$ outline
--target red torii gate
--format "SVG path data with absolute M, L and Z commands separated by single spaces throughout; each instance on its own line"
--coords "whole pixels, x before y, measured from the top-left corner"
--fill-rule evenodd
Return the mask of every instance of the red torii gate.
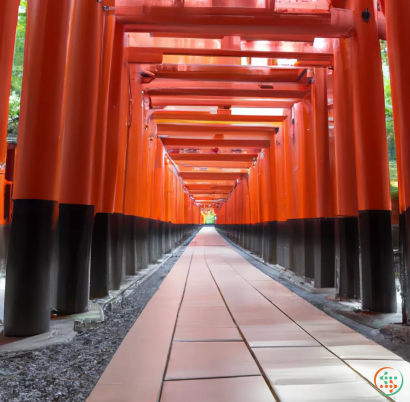
M 328 269 L 339 253 L 340 294 L 357 296 L 358 246 L 360 233 L 363 308 L 390 313 L 396 310 L 387 150 L 379 38 L 386 23 L 395 119 L 402 220 L 406 222 L 410 185 L 407 162 L 407 87 L 410 83 L 405 72 L 410 6 L 405 0 L 382 1 L 385 22 L 372 0 L 333 1 L 330 9 L 286 14 L 275 8 L 276 1 L 264 2 L 265 8 L 251 7 L 163 7 L 136 0 L 75 1 L 29 0 L 27 38 L 16 175 L 13 192 L 14 208 L 7 267 L 5 330 L 7 336 L 32 335 L 48 331 L 50 310 L 50 270 L 56 224 L 59 247 L 57 295 L 54 305 L 61 314 L 86 310 L 89 296 L 89 261 L 91 256 L 91 296 L 100 297 L 120 285 L 122 276 L 148 263 L 173 246 L 190 225 L 202 223 L 200 208 L 188 194 L 192 186 L 203 192 L 207 185 L 231 195 L 218 209 L 218 224 L 233 225 L 248 247 L 257 247 L 272 262 L 278 262 L 277 245 L 286 240 L 283 233 L 292 233 L 295 248 L 292 269 L 314 278 L 316 286 L 333 286 L 335 273 Z M 3 79 L 0 86 L 0 164 L 4 169 L 11 67 L 19 0 L 9 0 L 0 12 L 0 72 Z M 218 69 L 226 58 L 259 58 L 263 56 L 271 60 L 294 58 L 299 69 L 296 79 L 306 82 L 291 85 L 261 80 L 265 70 L 255 71 L 250 67 L 221 70 L 223 80 L 239 84 L 202 85 L 189 82 L 195 79 L 218 80 Z M 181 171 L 182 159 L 172 159 L 172 149 L 194 148 L 198 155 L 231 153 L 241 148 L 260 155 L 248 165 L 251 173 L 233 173 L 235 160 L 222 160 L 222 168 L 214 164 L 209 171 Z M 333 38 L 330 52 L 299 51 L 242 49 L 238 36 L 249 42 L 256 40 L 313 42 L 316 37 Z M 155 38 L 202 38 L 220 40 L 221 49 L 199 49 L 194 46 L 130 46 L 127 34 L 144 32 Z M 287 119 L 235 118 L 228 111 L 233 104 L 266 106 L 271 102 L 285 109 Z M 169 68 L 149 83 L 158 68 L 179 57 L 214 57 L 219 61 L 210 68 Z M 151 108 L 171 105 L 219 106 L 216 116 L 185 112 L 150 112 Z M 327 66 L 334 64 L 333 81 L 334 144 L 329 140 Z M 267 124 L 269 139 L 253 139 L 246 130 L 238 128 L 235 140 L 224 136 L 223 127 L 241 127 L 242 123 L 261 133 Z M 178 131 L 188 120 L 205 138 L 179 135 Z M 166 80 L 187 80 L 185 85 L 166 85 Z M 192 158 L 200 168 L 210 161 Z M 315 251 L 313 258 L 307 239 L 313 239 Z M 249 84 L 254 76 L 259 76 L 259 87 Z M 136 253 L 130 250 L 134 243 L 139 245 Z M 336 234 L 336 252 L 331 244 Z

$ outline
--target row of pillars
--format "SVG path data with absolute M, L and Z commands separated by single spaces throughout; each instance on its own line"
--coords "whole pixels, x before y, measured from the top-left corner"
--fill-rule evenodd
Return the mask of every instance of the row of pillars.
M 111 289 L 118 289 L 125 276 L 130 275 L 159 259 L 161 255 L 174 249 L 177 243 L 194 230 L 201 217 L 200 210 L 185 194 L 172 166 L 165 161 L 165 153 L 160 141 L 149 136 L 144 127 L 144 114 L 146 110 L 139 76 L 133 77 L 127 62 L 127 37 L 124 33 L 124 27 L 99 0 L 30 0 L 27 5 L 27 21 L 24 72 L 13 197 L 13 212 L 7 261 L 4 330 L 5 336 L 27 336 L 48 332 L 50 325 L 50 313 L 53 308 L 60 315 L 87 311 L 89 299 L 106 296 Z M 6 141 L 8 108 L 13 50 L 19 0 L 8 0 L 0 12 L 0 130 L 0 159 Z
M 218 213 L 218 224 L 228 224 L 231 235 L 240 242 L 249 235 L 256 240 L 256 253 L 260 253 L 265 225 L 276 227 L 276 234 L 271 242 L 271 254 L 275 255 L 278 263 L 314 280 L 317 287 L 336 287 L 339 297 L 352 298 L 362 297 L 363 309 L 388 313 L 395 312 L 397 308 L 392 238 L 390 183 L 386 133 L 384 93 L 380 46 L 372 0 L 356 0 L 349 3 L 354 12 L 355 26 L 352 38 L 329 41 L 334 53 L 333 94 L 334 133 L 329 134 L 327 75 L 326 69 L 316 68 L 311 96 L 294 106 L 280 132 L 271 139 L 271 148 L 261 154 L 264 160 L 270 158 L 269 168 L 259 156 L 256 171 L 244 178 Z M 387 44 L 390 68 L 399 181 L 400 213 L 400 231 L 406 275 L 410 265 L 406 251 L 410 244 L 406 235 L 410 222 L 408 209 L 410 205 L 410 164 L 408 156 L 410 149 L 410 115 L 407 110 L 410 105 L 410 79 L 406 71 L 408 65 L 406 56 L 410 43 L 408 18 L 410 14 L 410 2 L 403 0 L 386 0 L 384 7 L 387 23 Z M 263 176 L 269 173 L 271 177 L 268 185 L 271 196 L 267 198 Z M 408 284 L 405 280 L 401 282 L 404 292 L 408 291 Z M 370 9 L 370 20 L 363 12 Z M 258 177 L 256 184 L 252 184 L 252 176 Z M 246 229 L 249 225 L 255 229 Z
M 358 221 L 353 218 L 289 220 L 282 222 L 273 221 L 254 224 L 216 225 L 217 229 L 223 233 L 235 243 L 260 257 L 269 264 L 278 265 L 291 271 L 308 280 L 313 280 L 316 288 L 336 288 L 336 298 L 341 299 L 360 299 L 360 283 Z

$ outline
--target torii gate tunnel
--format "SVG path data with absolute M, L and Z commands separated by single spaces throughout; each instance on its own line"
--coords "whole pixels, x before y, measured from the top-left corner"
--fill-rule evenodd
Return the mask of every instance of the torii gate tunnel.
M 14 175 L 6 171 L 8 103 L 16 23 L 20 0 L 6 0 L 0 9 L 0 145 L 2 225 L 11 225 L 6 271 L 5 336 L 37 335 L 49 330 L 51 309 L 62 315 L 86 311 L 90 298 L 105 297 L 110 289 L 118 289 L 125 274 L 132 274 L 175 247 L 176 242 L 202 222 L 206 213 L 215 212 L 217 227 L 266 260 L 311 279 L 317 288 L 335 288 L 338 298 L 361 298 L 364 310 L 391 313 L 397 309 L 393 255 L 390 186 L 381 57 L 379 39 L 387 37 L 394 115 L 400 197 L 401 240 L 406 249 L 406 229 L 410 230 L 410 77 L 408 70 L 410 42 L 410 1 L 398 0 L 29 0 L 20 122 Z M 8 207 L 12 182 L 12 220 Z

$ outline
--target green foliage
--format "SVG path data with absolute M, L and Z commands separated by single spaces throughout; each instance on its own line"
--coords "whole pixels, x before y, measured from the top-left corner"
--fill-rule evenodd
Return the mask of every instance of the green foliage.
M 384 89 L 385 95 L 385 104 L 386 124 L 388 144 L 389 160 L 396 160 L 396 151 L 394 137 L 394 132 L 393 111 L 391 93 L 390 77 L 388 60 L 387 53 L 387 41 L 381 41 L 381 50 L 383 70 Z
M 389 66 L 387 54 L 387 41 L 380 41 L 382 61 L 383 75 L 385 99 L 386 130 L 387 134 L 388 150 L 390 172 L 391 190 L 392 197 L 396 197 L 398 192 L 397 179 L 397 170 L 396 151 L 394 129 L 393 110 L 392 103 L 390 79 Z
M 20 111 L 20 96 L 14 92 L 13 91 L 10 95 L 9 102 L 9 132 L 17 132 L 18 126 L 18 118 Z
M 208 213 L 204 215 L 204 223 L 207 224 L 215 224 L 215 219 L 216 215 L 212 212 L 208 212 Z
M 13 64 L 11 83 L 11 90 L 9 108 L 9 132 L 17 135 L 18 125 L 18 121 L 20 110 L 20 101 L 22 84 L 25 40 L 26 25 L 27 5 L 27 0 L 21 0 L 19 9 L 18 22 L 16 32 L 15 46 Z

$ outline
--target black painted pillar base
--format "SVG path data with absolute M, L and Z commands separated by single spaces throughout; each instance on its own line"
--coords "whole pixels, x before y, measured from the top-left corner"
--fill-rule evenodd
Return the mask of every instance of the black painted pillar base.
M 263 223 L 261 222 L 256 224 L 257 235 L 256 236 L 256 254 L 261 257 L 262 257 L 263 245 Z
M 360 275 L 359 252 L 359 229 L 357 217 L 339 217 L 335 219 L 335 262 L 336 298 L 341 300 L 360 299 Z
M 256 229 L 255 224 L 251 224 L 250 227 L 250 250 L 254 255 L 255 253 L 255 248 L 256 238 L 255 240 L 256 234 Z
M 162 232 L 162 222 L 159 220 L 156 221 L 157 233 L 157 237 L 158 241 L 157 246 L 157 260 L 159 260 L 161 259 L 163 254 L 162 249 L 163 251 Z
M 392 240 L 391 211 L 385 210 L 371 210 L 367 211 L 359 211 L 359 227 L 361 251 L 362 281 L 362 306 L 364 310 L 387 313 L 396 313 L 397 307 L 394 266 Z
M 158 220 L 154 220 L 155 236 L 155 260 L 157 261 L 161 258 L 160 247 L 160 238 L 161 234 L 160 229 L 160 225 Z
M 269 253 L 269 258 L 268 263 L 276 265 L 277 263 L 277 222 L 275 221 L 269 221 L 268 224 L 269 237 L 268 238 L 269 244 L 268 246 L 270 250 Z
M 166 243 L 165 252 L 167 253 L 171 253 L 172 251 L 171 241 L 172 237 L 172 233 L 171 222 L 165 222 L 166 228 Z
M 252 224 L 248 224 L 248 240 L 247 249 L 252 252 L 253 244 L 253 226 Z
M 58 229 L 59 259 L 57 274 L 57 290 L 56 309 L 59 314 L 74 314 L 88 311 L 90 276 L 90 270 L 91 244 L 94 216 L 94 206 L 90 205 L 64 204 L 60 204 L 59 208 Z
M 270 249 L 269 245 L 270 241 L 270 235 L 268 227 L 268 222 L 263 222 L 262 227 L 262 253 L 261 258 L 262 256 L 263 261 L 268 262 L 270 258 Z
M 287 269 L 291 269 L 291 255 L 290 230 L 290 226 L 288 221 L 278 221 L 277 224 L 277 264 Z
M 165 254 L 169 253 L 170 249 L 170 241 L 169 236 L 170 232 L 169 227 L 169 222 L 163 222 L 163 228 L 164 232 L 163 237 L 163 248 L 164 254 Z
M 135 275 L 136 271 L 136 250 L 135 231 L 134 224 L 135 217 L 130 215 L 124 215 L 124 245 L 125 267 L 125 271 L 126 275 Z
M 136 272 L 140 271 L 143 267 L 142 266 L 142 237 L 140 233 L 140 224 L 139 217 L 135 216 L 133 217 L 134 237 L 134 248 L 135 252 L 134 256 L 135 260 L 135 272 Z
M 166 231 L 165 226 L 165 222 L 161 221 L 159 221 L 159 252 L 160 258 L 164 255 L 166 251 L 165 236 Z
M 142 255 L 141 257 L 142 252 L 141 241 L 138 231 L 139 224 L 137 216 L 133 216 L 133 220 L 134 242 L 134 255 L 135 269 L 135 273 L 136 273 L 142 269 Z
M 8 245 L 9 243 L 11 226 L 10 224 L 6 224 L 4 225 L 0 225 L 0 275 L 5 275 L 7 258 Z
M 147 218 L 139 217 L 135 217 L 136 240 L 137 244 L 137 258 L 138 262 L 137 265 L 140 269 L 144 269 L 148 266 L 149 262 L 149 221 Z
M 6 272 L 5 311 L 4 335 L 8 337 L 15 337 L 32 336 L 48 332 L 50 327 L 50 271 L 54 237 L 58 213 L 57 202 L 42 200 L 14 200 L 13 218 L 11 230 Z
M 254 227 L 253 249 L 253 253 L 258 256 L 260 256 L 260 244 L 261 246 L 260 239 L 260 231 L 259 233 L 260 228 L 260 224 L 258 223 L 257 223 L 253 225 Z
M 153 264 L 157 263 L 158 257 L 158 221 L 153 220 L 149 218 L 149 263 Z
M 318 218 L 314 220 L 314 283 L 316 288 L 333 288 L 335 285 L 335 218 Z
M 410 245 L 410 236 L 407 236 L 407 233 L 410 233 L 410 207 L 405 212 L 401 213 L 399 217 L 399 249 L 401 254 L 400 263 L 400 279 L 402 299 L 402 311 L 403 323 L 406 324 L 410 322 L 410 262 L 408 259 L 410 256 L 410 252 L 408 252 Z
M 94 220 L 94 224 L 92 237 L 91 254 L 90 294 L 90 298 L 103 298 L 108 296 L 109 286 L 110 249 L 110 234 L 111 214 L 107 213 L 96 213 Z
M 172 223 L 170 223 L 170 242 L 171 250 L 172 252 L 175 248 L 175 225 Z
M 149 226 L 149 230 L 148 234 L 149 240 L 149 255 L 148 253 L 149 258 L 148 259 L 149 263 L 151 263 L 156 262 L 154 252 L 155 243 L 154 236 L 154 224 L 152 220 L 150 218 L 148 222 Z
M 315 274 L 314 267 L 315 262 L 314 258 L 315 242 L 315 219 L 304 219 L 304 224 L 305 246 L 305 277 L 313 280 Z
M 305 276 L 306 259 L 305 232 L 305 220 L 303 219 L 288 220 L 289 225 L 290 239 L 291 248 L 290 246 L 292 255 L 291 256 L 291 271 L 301 276 Z
M 264 224 L 265 223 L 261 222 L 258 224 L 259 228 L 259 248 L 258 246 L 259 255 L 262 259 L 263 255 L 264 235 Z
M 123 243 L 123 229 L 124 215 L 117 213 L 111 214 L 110 237 L 110 290 L 119 290 L 125 272 L 123 273 L 124 250 Z
M 242 247 L 243 247 L 243 229 L 244 225 L 243 224 L 239 224 L 238 227 L 238 245 Z
M 251 224 L 247 224 L 246 227 L 246 241 L 245 248 L 250 251 L 251 251 L 252 245 L 252 226 Z

